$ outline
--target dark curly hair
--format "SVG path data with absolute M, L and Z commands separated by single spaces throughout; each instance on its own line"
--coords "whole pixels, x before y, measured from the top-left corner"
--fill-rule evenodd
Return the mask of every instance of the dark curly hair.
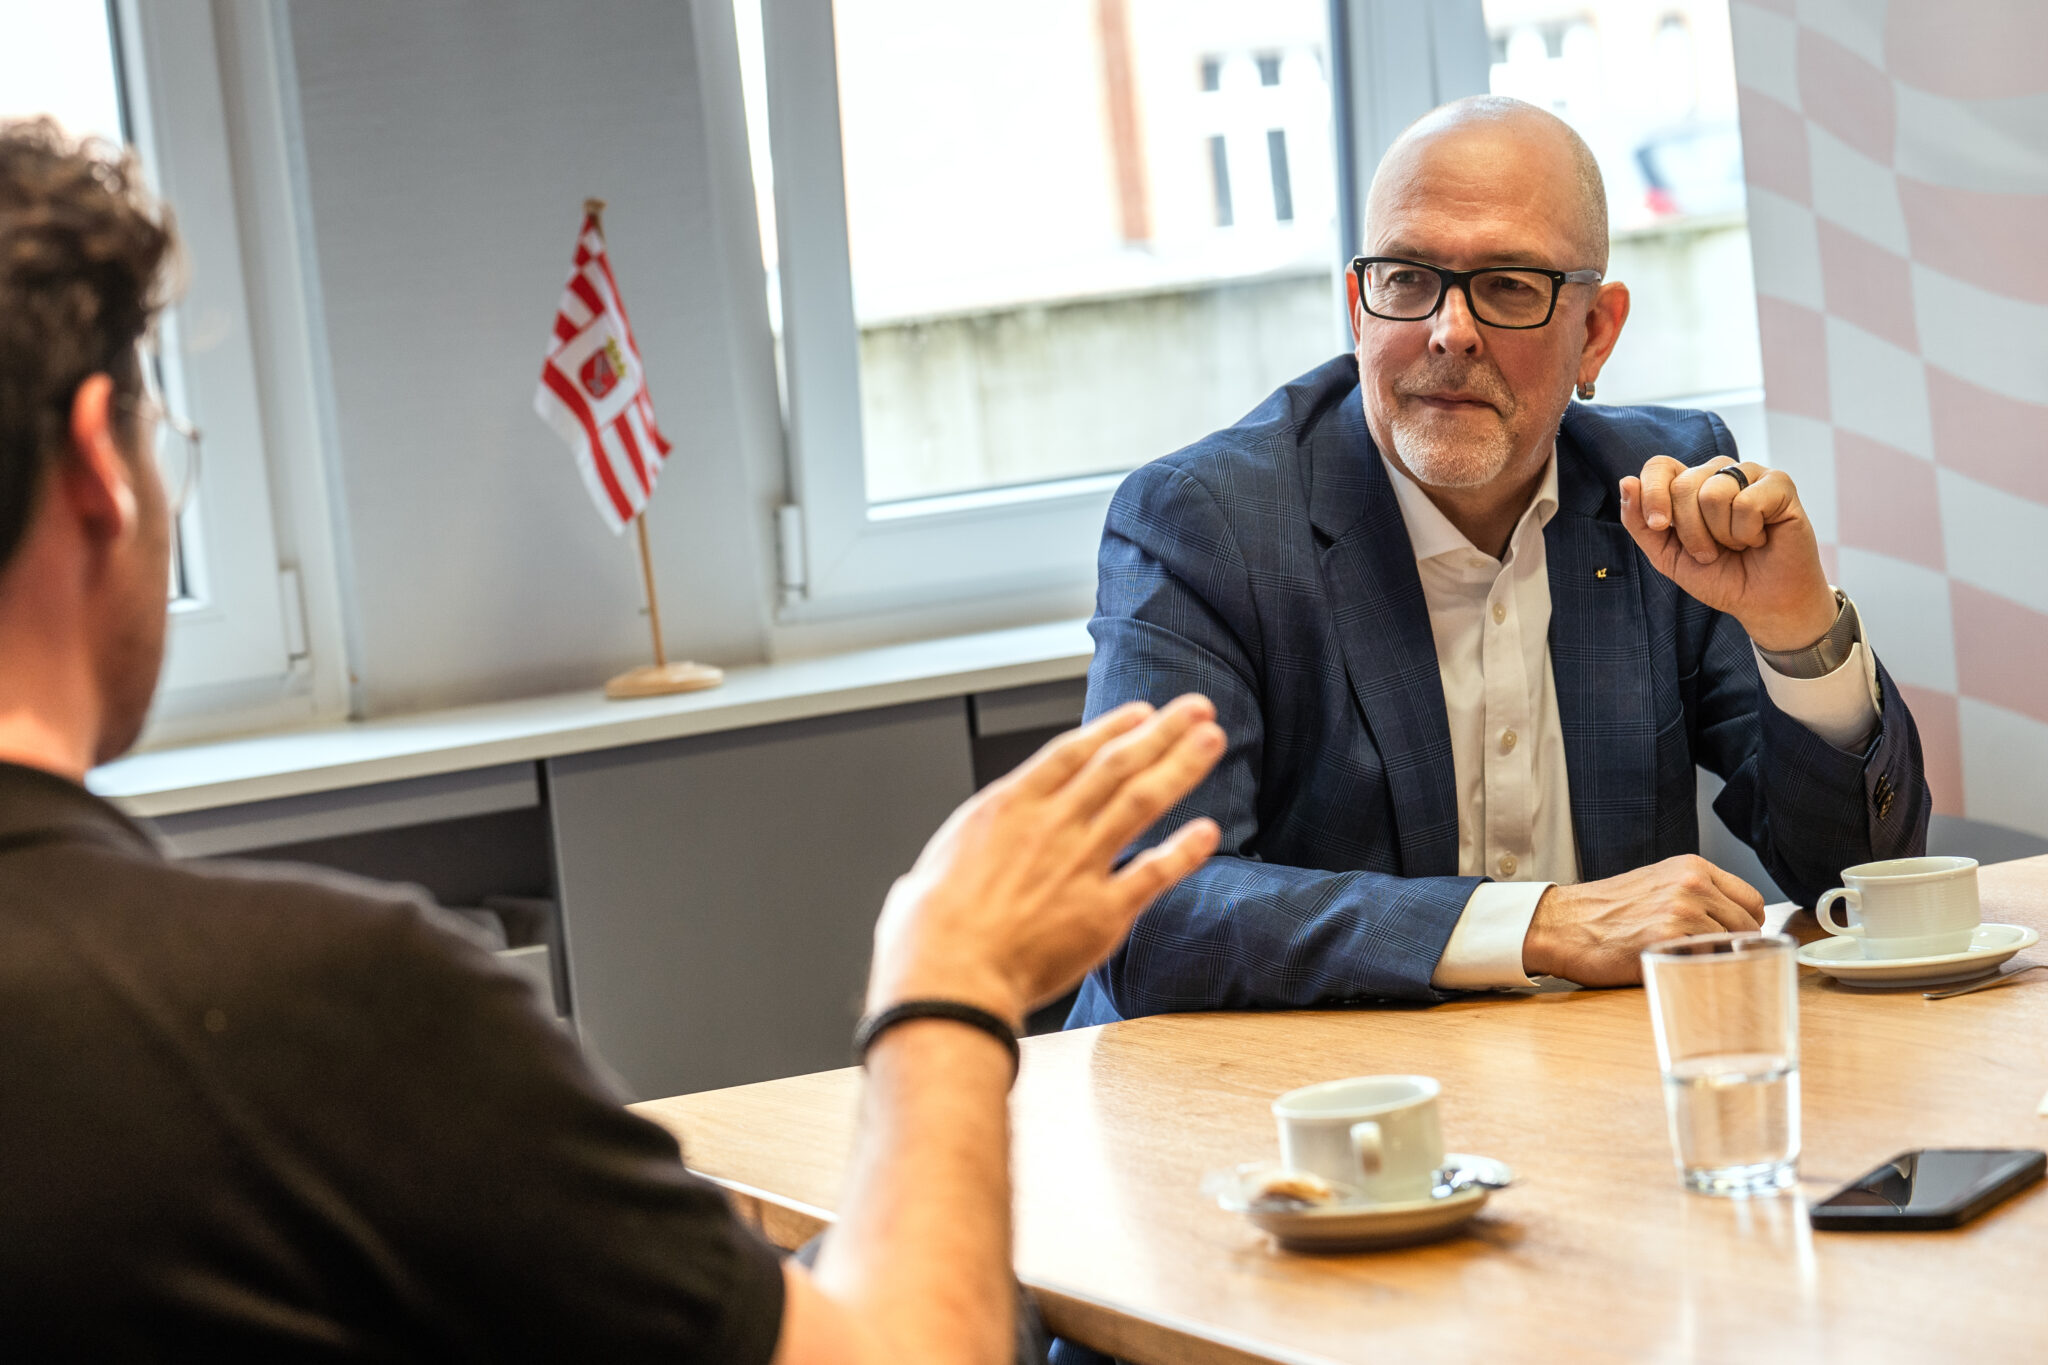
M 161 274 L 175 242 L 170 213 L 150 197 L 133 154 L 94 141 L 73 141 L 49 118 L 0 124 L 0 570 L 10 562 L 29 524 L 48 471 L 67 450 L 71 403 L 80 384 L 94 373 L 108 373 L 130 413 L 144 381 L 135 348 L 163 306 Z

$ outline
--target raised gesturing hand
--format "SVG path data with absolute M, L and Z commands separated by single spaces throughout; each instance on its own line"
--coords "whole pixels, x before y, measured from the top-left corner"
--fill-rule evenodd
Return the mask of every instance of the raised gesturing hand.
M 874 1011 L 908 998 L 935 996 L 974 1003 L 1018 1024 L 1030 1008 L 1067 990 L 1121 943 L 1139 913 L 1162 891 L 1196 867 L 1217 848 L 1219 833 L 1213 821 L 1198 818 L 1118 869 L 1117 856 L 1208 773 L 1226 749 L 1209 700 L 1189 694 L 1156 711 L 1143 701 L 1127 704 L 1052 742 L 1020 767 L 970 799 L 935 833 L 910 871 L 895 883 L 878 922 L 868 1005 Z

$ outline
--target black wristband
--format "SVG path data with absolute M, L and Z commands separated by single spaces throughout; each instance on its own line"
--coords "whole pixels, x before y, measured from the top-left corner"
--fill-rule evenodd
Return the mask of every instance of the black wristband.
M 920 999 L 901 1002 L 861 1020 L 853 1036 L 853 1050 L 856 1063 L 865 1066 L 869 1050 L 884 1032 L 900 1023 L 920 1019 L 948 1020 L 977 1028 L 999 1041 L 1011 1055 L 1013 1082 L 1022 1061 L 1017 1032 L 1003 1019 L 991 1012 L 965 1003 L 941 999 Z

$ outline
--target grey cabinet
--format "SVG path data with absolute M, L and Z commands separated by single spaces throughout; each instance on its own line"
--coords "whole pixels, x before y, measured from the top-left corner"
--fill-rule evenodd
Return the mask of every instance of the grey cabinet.
M 974 784 L 966 698 L 955 698 L 549 759 L 546 781 L 574 1017 L 586 1050 L 616 1073 L 634 1098 L 654 1098 L 846 1065 L 869 957 L 874 919 L 890 885 Z
M 865 982 L 875 917 L 890 886 L 958 803 L 1080 717 L 1084 684 L 1071 679 L 370 784 L 162 816 L 153 823 L 176 856 L 251 855 L 316 863 L 382 879 L 418 882 L 446 906 L 524 907 L 543 927 L 526 937 L 549 951 L 552 982 L 588 1052 L 644 1099 L 844 1066 Z M 1065 1011 L 1055 1006 L 1036 1023 L 1051 1028 Z

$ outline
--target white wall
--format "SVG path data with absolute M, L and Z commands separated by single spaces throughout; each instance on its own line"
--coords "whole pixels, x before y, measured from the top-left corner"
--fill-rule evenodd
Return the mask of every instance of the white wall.
M 716 142 L 740 121 L 738 90 L 718 72 L 700 81 L 693 21 L 706 24 L 704 41 L 731 43 L 729 9 L 651 0 L 503 0 L 427 4 L 299 0 L 289 6 L 285 85 L 296 88 L 319 373 L 325 393 L 358 710 L 376 714 L 592 685 L 648 653 L 631 535 L 614 539 L 590 505 L 568 452 L 529 407 L 585 195 L 605 197 L 613 260 L 645 359 L 659 420 L 676 447 L 649 513 L 670 652 L 728 664 L 761 658 L 771 564 L 765 539 L 780 480 L 773 365 L 745 165 Z M 739 204 L 720 190 L 735 175 Z
M 1921 737 L 1936 814 L 2048 835 L 2048 475 L 2048 274 L 2041 249 L 2048 212 L 2048 6 L 1984 0 L 1894 0 L 1886 5 L 1782 5 L 1733 0 L 1733 17 L 1772 461 L 1798 477 L 1835 580 L 1856 597 L 1871 641 L 1912 709 Z

